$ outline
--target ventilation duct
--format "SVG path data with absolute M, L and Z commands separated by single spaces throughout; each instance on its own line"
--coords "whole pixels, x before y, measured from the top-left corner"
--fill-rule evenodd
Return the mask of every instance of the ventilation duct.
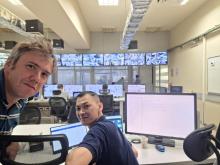
M 128 49 L 128 46 L 130 42 L 133 38 L 135 34 L 139 27 L 140 23 L 142 20 L 148 8 L 149 7 L 152 0 L 131 0 L 132 4 L 131 3 L 131 8 L 127 18 L 123 33 L 122 38 L 120 45 L 120 49 Z
M 39 37 L 39 36 L 41 37 L 44 35 L 41 35 L 41 36 L 37 34 L 27 33 L 25 29 L 25 21 L 19 18 L 8 10 L 0 5 L 0 27 L 6 28 L 11 30 L 23 36 L 30 38 Z

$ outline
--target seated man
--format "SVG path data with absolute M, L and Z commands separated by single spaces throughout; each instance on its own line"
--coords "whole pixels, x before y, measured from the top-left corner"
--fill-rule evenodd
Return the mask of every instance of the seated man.
M 102 95 L 106 95 L 110 94 L 110 90 L 108 88 L 108 84 L 103 84 L 102 87 L 102 89 L 98 92 Z
M 53 94 L 53 96 L 58 97 L 62 97 L 66 100 L 70 99 L 69 98 L 69 97 L 68 93 L 64 91 L 64 87 L 63 84 L 58 84 L 57 87 L 58 91 L 59 90 L 61 91 L 56 94 Z M 55 91 L 57 91 L 56 89 Z
M 76 114 L 81 123 L 89 127 L 89 131 L 77 148 L 73 149 L 67 156 L 66 165 L 70 165 L 74 164 L 79 165 L 86 165 L 94 163 L 97 165 L 118 165 L 116 164 L 125 165 L 139 165 L 136 158 L 138 154 L 136 150 L 127 140 L 119 128 L 115 126 L 112 122 L 106 119 L 102 112 L 103 106 L 97 94 L 88 90 L 87 92 L 83 92 L 78 95 L 76 99 Z

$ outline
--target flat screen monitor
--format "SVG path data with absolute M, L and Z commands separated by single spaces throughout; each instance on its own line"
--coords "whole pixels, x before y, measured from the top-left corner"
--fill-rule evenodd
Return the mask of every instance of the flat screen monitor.
M 110 90 L 110 94 L 112 94 L 114 98 L 115 97 L 122 97 L 123 95 L 123 85 L 117 84 L 113 84 L 115 85 L 108 85 L 108 89 Z
M 52 97 L 53 95 L 53 90 L 57 90 L 57 85 L 44 85 L 44 97 Z
M 103 59 L 103 54 L 83 54 L 83 66 L 103 66 L 103 62 L 104 64 Z
M 62 54 L 61 57 L 61 62 L 63 67 L 69 67 L 78 66 L 82 66 L 82 54 Z
M 82 92 L 83 90 L 83 86 L 81 85 L 64 85 L 64 88 L 65 92 L 68 92 L 69 96 L 72 96 L 73 92 Z
M 85 87 L 85 91 L 91 91 L 97 93 L 95 94 L 99 94 L 100 90 L 102 90 L 102 85 L 98 84 L 86 84 Z
M 126 91 L 130 92 L 143 93 L 146 91 L 146 86 L 144 85 L 139 84 L 137 85 L 133 84 L 129 84 L 128 86 L 128 90 Z
M 170 89 L 170 93 L 182 93 L 183 91 L 183 87 L 181 86 L 171 86 Z
M 185 94 L 172 94 L 168 93 L 164 94 L 156 93 L 126 93 L 125 99 L 126 105 L 126 118 L 125 129 L 126 133 L 138 134 L 143 135 L 147 135 L 149 143 L 161 144 L 170 146 L 174 146 L 174 140 L 171 141 L 171 139 L 183 139 L 193 131 L 197 128 L 196 102 L 196 94 Z
M 119 66 L 124 65 L 124 54 L 122 53 L 114 53 L 110 54 L 104 54 L 104 65 L 107 66 Z
M 145 65 L 145 53 L 125 53 L 125 65 Z
M 107 119 L 111 121 L 123 132 L 123 126 L 122 117 L 120 115 L 116 115 L 114 116 L 106 116 L 106 120 Z
M 69 149 L 76 146 L 81 143 L 84 137 L 87 133 L 87 128 L 80 123 L 74 123 L 72 124 L 64 125 L 53 127 L 50 128 L 50 133 L 53 135 L 59 134 L 63 134 L 66 135 L 69 143 Z M 53 153 L 57 153 L 61 151 L 61 145 L 59 141 L 53 141 L 52 144 Z

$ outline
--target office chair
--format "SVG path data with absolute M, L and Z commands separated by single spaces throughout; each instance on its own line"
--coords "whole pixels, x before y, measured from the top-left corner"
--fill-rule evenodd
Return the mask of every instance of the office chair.
M 60 118 L 61 120 L 62 121 L 66 121 L 67 119 L 68 113 L 69 109 L 68 111 L 68 106 L 66 100 L 62 97 L 50 97 L 49 102 L 49 104 L 51 108 L 51 115 L 53 115 L 57 117 L 59 121 Z
M 113 105 L 113 95 L 99 95 L 100 100 L 103 104 L 103 114 L 108 116 L 109 115 L 113 115 L 114 114 Z
M 67 122 L 70 123 L 74 123 L 79 122 L 79 121 L 76 115 L 76 109 L 75 108 L 76 104 L 76 100 L 74 97 L 71 101 L 71 105 L 67 119 Z
M 41 113 L 39 108 L 35 106 L 30 106 L 28 105 L 21 111 L 20 116 L 20 122 L 18 123 L 23 124 L 40 124 L 41 120 Z
M 61 90 L 54 90 L 52 91 L 53 95 L 60 95 L 61 94 Z
M 188 157 L 194 161 L 199 162 L 204 160 L 211 156 L 214 152 L 216 154 L 217 158 L 217 164 L 220 164 L 220 154 L 218 151 L 220 148 L 218 145 L 220 145 L 220 139 L 215 138 L 211 133 L 214 128 L 215 130 L 215 126 L 213 123 L 202 128 L 200 128 L 194 131 L 187 136 L 184 141 L 183 148 L 185 153 Z M 215 143 L 211 142 L 214 141 Z
M 51 165 L 60 164 L 64 162 L 65 162 L 67 154 L 68 154 L 68 146 L 69 146 L 67 137 L 63 134 L 58 134 L 60 135 L 26 135 L 28 136 L 20 135 L 1 135 L 0 138 L 1 147 L 0 154 L 0 163 L 4 165 L 47 165 Z M 61 154 L 55 157 L 51 160 L 51 159 L 46 162 L 36 163 L 32 163 L 30 162 L 26 163 L 25 160 L 22 160 L 23 162 L 18 161 L 9 159 L 9 158 L 6 153 L 6 149 L 9 143 L 10 144 L 12 142 L 21 142 L 38 143 L 51 142 L 54 141 L 58 142 L 59 141 L 62 147 L 61 152 Z

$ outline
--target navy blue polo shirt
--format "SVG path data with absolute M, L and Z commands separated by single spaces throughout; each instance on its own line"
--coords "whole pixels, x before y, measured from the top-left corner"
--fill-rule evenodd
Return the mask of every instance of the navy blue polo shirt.
M 3 134 L 11 134 L 13 128 L 18 124 L 19 116 L 20 111 L 21 111 L 27 102 L 27 100 L 26 99 L 22 99 L 17 102 L 13 105 L 7 109 L 8 102 L 7 101 L 5 90 L 5 86 L 4 73 L 3 69 L 1 70 L 0 71 L 0 135 Z
M 82 142 L 80 143 L 79 147 L 84 147 L 88 149 L 92 154 L 93 159 L 92 159 L 91 163 L 96 162 L 96 165 L 138 165 L 137 159 L 136 158 L 132 150 L 131 145 L 127 140 L 119 128 L 115 126 L 112 122 L 108 120 L 103 116 L 89 129 L 89 130 L 87 134 L 84 138 Z

